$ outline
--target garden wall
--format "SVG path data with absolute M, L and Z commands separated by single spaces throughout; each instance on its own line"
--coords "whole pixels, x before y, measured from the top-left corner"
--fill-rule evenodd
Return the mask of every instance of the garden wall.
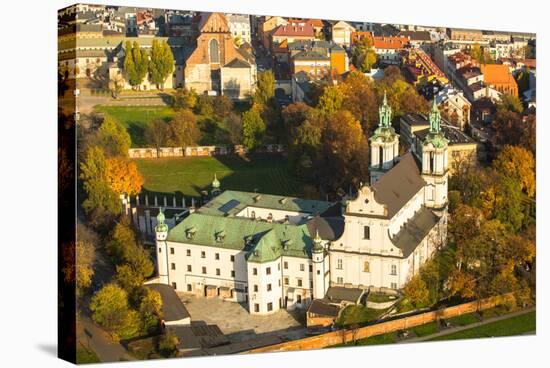
M 412 316 L 376 324 L 356 329 L 340 330 L 302 339 L 282 343 L 250 350 L 245 353 L 288 351 L 319 349 L 330 346 L 367 338 L 373 336 L 406 329 L 435 321 L 441 318 L 449 318 L 461 315 L 491 308 L 501 304 L 513 298 L 513 294 L 507 294 L 462 304 L 435 311 L 427 312 Z
M 129 148 L 128 153 L 130 158 L 149 158 L 172 157 L 184 157 L 211 156 L 235 154 L 243 154 L 248 152 L 247 148 L 241 145 L 237 145 L 233 146 L 208 146 L 178 147 L 143 148 Z M 284 146 L 280 144 L 268 144 L 257 149 L 256 151 L 262 153 L 280 153 L 284 152 Z

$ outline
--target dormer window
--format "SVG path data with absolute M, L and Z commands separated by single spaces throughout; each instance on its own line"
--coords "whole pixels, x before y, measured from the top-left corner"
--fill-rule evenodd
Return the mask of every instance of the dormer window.
M 188 229 L 187 228 L 186 235 L 187 239 L 193 239 L 195 235 L 197 230 L 194 226 Z
M 224 241 L 225 237 L 226 234 L 224 230 L 222 230 L 217 233 L 216 234 L 216 241 L 220 243 Z

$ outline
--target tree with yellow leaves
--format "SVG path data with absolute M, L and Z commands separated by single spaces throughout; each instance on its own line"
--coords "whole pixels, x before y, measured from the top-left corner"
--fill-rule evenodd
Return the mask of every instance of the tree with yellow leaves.
M 114 192 L 121 194 L 125 193 L 126 194 L 133 195 L 139 193 L 144 180 L 138 169 L 136 164 L 122 157 L 113 157 L 107 159 L 106 174 L 109 185 Z
M 499 154 L 493 163 L 493 168 L 502 175 L 508 177 L 518 180 L 521 185 L 522 190 L 531 198 L 533 198 L 535 194 L 535 188 L 536 184 L 535 175 L 535 161 L 532 153 L 524 148 L 517 146 L 506 145 Z

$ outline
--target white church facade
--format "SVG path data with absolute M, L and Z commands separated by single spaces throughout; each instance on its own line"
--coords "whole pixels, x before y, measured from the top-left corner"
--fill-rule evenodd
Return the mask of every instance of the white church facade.
M 329 288 L 343 287 L 364 290 L 374 288 L 401 289 L 438 248 L 446 245 L 448 164 L 447 153 L 448 142 L 441 130 L 439 112 L 435 104 L 430 115 L 430 130 L 417 157 L 423 157 L 420 163 L 411 151 L 399 157 L 399 137 L 391 125 L 391 109 L 385 100 L 379 111 L 379 125 L 370 141 L 371 148 L 370 185 L 363 185 L 357 192 L 336 203 L 265 194 L 221 190 L 217 178 L 212 184 L 213 199 L 169 230 L 163 212 L 159 213 L 155 229 L 157 265 L 160 282 L 173 286 L 176 290 L 206 297 L 217 297 L 246 304 L 251 314 L 270 314 L 280 309 L 306 308 L 313 299 L 324 299 Z

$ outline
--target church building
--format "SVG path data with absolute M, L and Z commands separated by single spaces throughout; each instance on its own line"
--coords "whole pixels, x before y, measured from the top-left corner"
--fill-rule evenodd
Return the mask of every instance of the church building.
M 179 291 L 244 303 L 251 314 L 270 314 L 280 309 L 306 308 L 315 299 L 324 299 L 331 288 L 345 288 L 365 291 L 372 288 L 401 290 L 435 251 L 446 244 L 448 163 L 447 154 L 448 142 L 441 130 L 441 118 L 436 106 L 429 115 L 430 129 L 417 155 L 409 152 L 399 157 L 399 136 L 391 125 L 392 111 L 385 98 L 379 110 L 379 125 L 370 140 L 371 148 L 370 183 L 336 202 L 309 200 L 285 196 L 227 190 L 223 191 L 216 177 L 212 185 L 212 199 L 171 229 L 166 224 L 162 210 L 158 215 L 156 229 L 157 266 L 160 282 L 170 285 Z
M 225 95 L 233 99 L 243 99 L 251 97 L 256 81 L 256 63 L 249 44 L 246 43 L 237 48 L 225 15 L 220 13 L 201 13 L 201 18 L 198 24 L 198 36 L 196 40 L 196 45 L 185 61 L 184 74 L 184 84 L 187 89 L 193 89 L 200 94 L 205 93 L 217 95 Z

